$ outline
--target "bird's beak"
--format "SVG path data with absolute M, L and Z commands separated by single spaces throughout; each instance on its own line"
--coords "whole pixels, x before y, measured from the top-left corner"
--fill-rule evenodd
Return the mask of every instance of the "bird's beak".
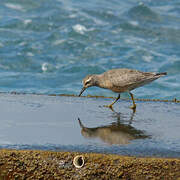
M 80 97 L 81 95 L 86 89 L 87 88 L 83 87 L 79 95 Z

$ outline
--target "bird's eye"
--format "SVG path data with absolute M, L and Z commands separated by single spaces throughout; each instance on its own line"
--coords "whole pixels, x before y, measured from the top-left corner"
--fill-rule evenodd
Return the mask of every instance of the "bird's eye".
M 88 85 L 90 81 L 86 81 L 85 84 L 86 85 Z
M 87 79 L 86 80 L 84 83 L 85 87 L 86 86 L 90 84 L 92 79 L 91 78 L 91 77 Z

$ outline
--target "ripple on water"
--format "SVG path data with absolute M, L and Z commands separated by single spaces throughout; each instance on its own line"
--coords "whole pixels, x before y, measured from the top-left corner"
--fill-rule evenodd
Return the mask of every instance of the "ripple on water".
M 15 3 L 5 3 L 5 6 L 11 9 L 22 11 L 26 10 L 23 8 L 24 7 L 19 4 Z
M 79 24 L 77 24 L 73 26 L 73 30 L 78 33 L 80 34 L 84 34 L 87 30 L 88 29 L 84 26 Z
M 67 2 L 55 0 L 53 3 L 49 0 L 42 1 L 34 1 L 32 0 L 20 2 L 16 0 L 12 2 L 5 2 L 0 8 L 0 49 L 1 53 L 0 60 L 0 72 L 10 73 L 8 79 L 0 79 L 0 86 L 7 91 L 20 91 L 19 87 L 23 87 L 22 91 L 26 92 L 33 88 L 37 92 L 48 92 L 55 93 L 54 84 L 59 88 L 59 92 L 68 93 L 70 88 L 72 93 L 76 93 L 77 90 L 83 77 L 89 73 L 101 73 L 106 70 L 113 68 L 131 68 L 146 71 L 167 71 L 168 75 L 164 79 L 171 77 L 176 79 L 176 84 L 180 83 L 178 64 L 180 35 L 180 26 L 178 12 L 177 0 L 171 2 L 167 1 L 162 3 L 149 1 L 144 3 L 139 3 L 128 1 L 110 1 L 106 0 L 101 3 L 93 3 L 89 1 L 83 2 L 77 0 L 76 2 L 72 1 Z M 177 99 L 180 96 L 177 90 L 172 88 L 163 88 L 161 80 L 157 80 L 156 83 L 152 83 L 149 87 L 138 91 L 141 92 L 141 98 L 150 93 L 149 97 L 154 98 L 152 91 L 159 91 L 158 98 L 167 98 L 174 97 L 175 93 Z M 12 72 L 25 73 L 20 82 L 11 76 Z M 76 90 L 68 78 L 76 73 L 76 82 L 77 89 Z M 93 88 L 89 92 L 93 94 L 97 93 L 101 94 L 100 90 Z M 111 96 L 114 94 L 110 91 L 106 91 L 106 95 Z M 170 87 L 174 87 L 174 82 L 168 82 Z M 27 82 L 33 76 L 33 84 Z M 46 80 L 42 81 L 41 74 Z M 50 75 L 55 78 L 49 79 Z M 7 82 L 5 87 L 4 81 Z M 46 86 L 46 91 L 43 90 Z M 34 73 L 37 73 L 35 77 Z

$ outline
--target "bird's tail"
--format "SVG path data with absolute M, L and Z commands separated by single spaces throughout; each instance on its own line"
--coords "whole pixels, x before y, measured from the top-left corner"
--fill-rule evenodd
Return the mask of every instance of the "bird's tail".
M 167 72 L 164 72 L 160 73 L 156 73 L 156 76 L 162 76 L 167 75 Z

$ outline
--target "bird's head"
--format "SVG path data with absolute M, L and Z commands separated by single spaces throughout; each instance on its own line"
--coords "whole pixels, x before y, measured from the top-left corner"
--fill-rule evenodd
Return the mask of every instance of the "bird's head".
M 83 82 L 83 87 L 79 95 L 80 97 L 81 95 L 88 87 L 95 86 L 96 85 L 95 76 L 96 75 L 88 75 L 83 79 L 82 84 Z

